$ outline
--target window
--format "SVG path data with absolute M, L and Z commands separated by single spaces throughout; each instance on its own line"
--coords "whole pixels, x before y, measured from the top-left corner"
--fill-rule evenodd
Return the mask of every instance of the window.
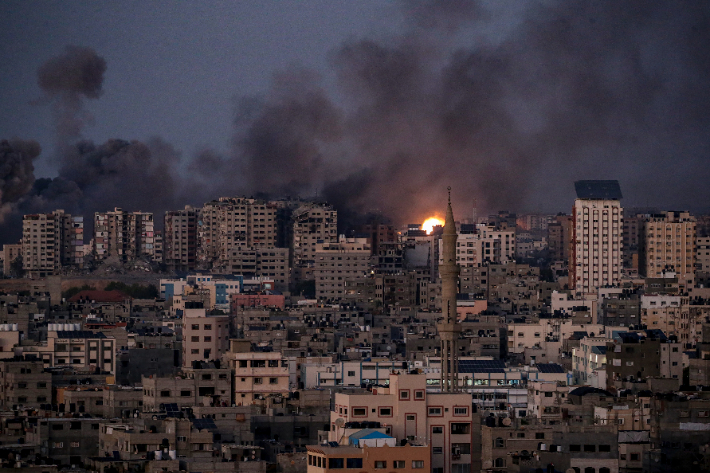
M 192 330 L 199 330 L 199 324 L 192 324 L 191 327 Z
M 535 435 L 535 439 L 544 439 L 545 437 L 545 436 L 544 432 L 536 432 Z
M 352 377 L 356 376 L 355 375 L 355 371 L 348 371 L 347 374 L 347 376 Z
M 415 393 L 415 399 L 424 399 L 424 391 L 420 390 L 416 390 Z
M 199 342 L 199 336 L 192 336 L 191 338 L 191 342 Z
M 366 408 L 354 408 L 353 407 L 352 412 L 353 417 L 366 416 Z
M 406 420 L 409 421 L 414 421 L 416 419 L 415 415 L 409 414 L 407 415 L 406 416 Z
M 610 452 L 611 450 L 611 446 L 609 445 L 599 445 L 598 449 L 600 453 L 601 452 Z
M 80 442 L 78 442 L 74 441 L 76 442 L 71 442 L 70 447 L 75 448 L 81 447 L 80 446 Z
M 577 444 L 570 444 L 569 447 L 570 452 L 580 452 L 581 450 L 581 446 Z
M 180 394 L 182 398 L 183 397 L 190 397 L 191 395 L 191 391 L 187 390 L 182 390 Z
M 428 411 L 428 415 L 431 416 L 442 416 L 442 409 L 439 407 L 430 407 Z
M 278 384 L 278 378 L 269 378 L 269 384 L 273 385 Z
M 211 336 L 205 336 L 204 338 L 204 342 L 211 342 Z
M 255 377 L 257 378 L 254 378 L 254 384 L 261 384 L 263 383 L 263 379 L 259 377 Z
M 422 460 L 413 460 L 412 463 L 412 468 L 415 469 L 423 469 L 424 467 L 424 461 Z
M 408 400 L 409 398 L 409 391 L 407 390 L 400 390 L 400 399 L 403 400 Z
M 63 442 L 54 442 L 53 444 L 53 448 L 63 448 Z
M 637 453 L 631 453 L 630 456 L 630 461 L 639 461 L 640 455 Z
M 212 325 L 210 324 L 205 324 L 204 326 L 204 330 L 212 330 Z
M 392 409 L 389 407 L 380 407 L 379 410 L 379 416 L 384 417 L 391 417 L 392 415 Z
M 596 452 L 596 445 L 592 445 L 586 444 L 584 446 L 584 452 Z
M 160 397 L 170 397 L 170 391 L 168 390 L 164 390 L 160 392 Z
M 239 363 L 239 367 L 242 368 L 247 368 L 247 360 L 240 360 Z
M 375 466 L 374 464 L 375 469 L 383 469 L 387 468 L 386 464 L 388 463 L 385 461 L 375 461 Z
M 432 434 L 442 434 L 443 432 L 443 427 L 439 426 L 435 426 L 433 427 L 432 428 Z
M 329 458 L 328 461 L 328 468 L 333 469 L 342 469 L 344 466 L 344 459 L 342 458 Z
M 37 388 L 46 388 L 46 382 L 38 382 L 37 384 Z
M 393 461 L 393 467 L 396 469 L 402 469 L 406 468 L 406 462 L 402 460 L 395 460 L 397 461 Z
M 254 368 L 261 368 L 266 367 L 266 361 L 264 360 L 252 360 L 251 363 L 251 367 Z
M 499 437 L 494 440 L 494 448 L 504 448 L 505 446 L 504 440 L 500 437 Z
M 432 453 L 435 454 L 443 454 L 443 447 L 433 447 Z
M 346 460 L 346 464 L 347 468 L 362 468 L 363 466 L 363 462 L 362 458 L 349 458 Z
M 451 426 L 451 434 L 466 434 L 470 433 L 470 424 L 468 423 L 452 423 Z
M 454 415 L 467 415 L 468 413 L 468 408 L 466 407 L 455 407 L 454 410 Z

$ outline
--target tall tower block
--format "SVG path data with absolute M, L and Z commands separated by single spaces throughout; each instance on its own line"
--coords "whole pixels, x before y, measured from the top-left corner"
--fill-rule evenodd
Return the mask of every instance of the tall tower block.
M 438 331 L 441 342 L 441 386 L 442 392 L 458 392 L 458 340 L 462 330 L 457 317 L 457 295 L 458 279 L 460 270 L 456 260 L 456 249 L 457 233 L 450 198 L 450 187 L 448 187 L 449 197 L 443 232 L 443 262 L 439 267 L 442 283 L 442 320 L 437 326 Z

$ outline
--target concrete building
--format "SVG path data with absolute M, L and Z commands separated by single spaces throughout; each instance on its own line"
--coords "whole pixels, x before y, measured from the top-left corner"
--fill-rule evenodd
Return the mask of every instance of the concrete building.
M 165 264 L 170 270 L 185 271 L 196 269 L 198 241 L 197 223 L 200 218 L 200 211 L 195 209 L 190 206 L 186 206 L 184 210 L 172 211 L 166 211 L 164 219 L 163 242 L 163 256 Z
M 191 367 L 195 361 L 206 361 L 219 360 L 229 347 L 229 315 L 208 315 L 206 310 L 202 307 L 193 307 L 194 305 L 186 305 L 183 316 L 183 329 L 182 358 L 184 367 Z
M 369 274 L 371 250 L 366 238 L 346 238 L 342 234 L 337 243 L 317 243 L 315 247 L 313 272 L 316 284 L 316 298 L 320 300 L 339 300 L 346 294 L 345 281 L 354 281 L 366 278 Z
M 23 234 L 21 243 L 22 247 L 23 268 L 30 277 L 36 278 L 56 274 L 62 266 L 83 267 L 83 217 L 73 217 L 62 210 L 57 210 L 53 213 L 25 215 L 23 219 Z
M 20 243 L 18 244 L 7 244 L 3 245 L 2 255 L 3 259 L 2 263 L 3 265 L 3 275 L 7 276 L 12 273 L 12 266 L 16 259 L 23 254 L 22 249 L 22 244 Z
M 228 266 L 233 251 L 239 249 L 274 248 L 277 241 L 277 210 L 275 206 L 263 201 L 247 198 L 238 198 L 222 197 L 217 200 L 205 203 L 201 212 L 201 220 L 202 224 L 199 229 L 199 253 L 198 257 L 200 264 L 207 268 Z
M 231 389 L 232 381 L 232 370 L 217 363 L 201 363 L 197 362 L 194 366 L 189 368 L 183 367 L 182 371 L 178 376 L 170 377 L 143 377 L 141 383 L 143 387 L 143 411 L 148 412 L 160 412 L 164 410 L 165 404 L 177 404 L 177 408 L 199 406 L 228 406 L 233 402 Z
M 47 332 L 47 341 L 36 344 L 22 344 L 21 353 L 26 356 L 34 356 L 41 360 L 45 367 L 67 367 L 85 370 L 94 370 L 98 369 L 112 374 L 116 372 L 116 340 L 112 337 L 108 337 L 101 332 L 92 332 L 79 330 L 78 325 L 70 324 L 53 324 L 57 327 Z M 59 331 L 59 326 L 63 327 Z
M 41 404 L 50 403 L 52 399 L 52 377 L 50 373 L 44 371 L 44 366 L 42 361 L 37 360 L 12 358 L 0 360 L 0 410 L 11 410 L 15 406 L 21 405 L 25 407 L 39 408 Z
M 462 393 L 437 393 L 427 392 L 426 375 L 420 374 L 394 374 L 390 376 L 389 387 L 373 387 L 372 392 L 364 394 L 335 393 L 334 409 L 331 413 L 331 421 L 329 441 L 337 441 L 341 439 L 352 422 L 376 422 L 385 429 L 385 433 L 398 439 L 407 439 L 415 444 L 428 442 L 432 449 L 432 471 L 439 471 L 443 473 L 462 473 L 467 471 L 474 460 L 472 449 L 474 431 L 471 395 Z
M 121 261 L 126 262 L 141 256 L 154 257 L 154 231 L 153 214 L 144 212 L 129 212 L 117 207 L 113 211 L 103 212 L 96 212 L 94 216 L 94 226 L 93 251 L 97 259 L 105 259 L 111 256 L 118 257 Z
M 706 273 L 710 273 L 710 237 L 705 236 L 705 237 L 698 236 L 696 239 L 696 254 L 695 258 L 696 264 L 696 269 Z
M 294 271 L 294 282 L 313 279 L 313 269 L 315 265 L 315 256 L 318 244 L 334 243 L 338 241 L 337 224 L 337 211 L 327 204 L 306 204 L 293 211 L 293 239 L 291 252 Z
M 224 359 L 233 370 L 234 376 L 234 395 L 235 403 L 239 405 L 257 404 L 269 396 L 283 396 L 288 395 L 290 388 L 289 364 L 288 359 L 278 352 L 230 352 L 226 354 Z
M 357 434 L 368 435 L 363 440 L 355 439 L 355 434 L 347 438 L 356 445 L 360 442 L 363 446 L 345 445 L 335 447 L 331 445 L 325 446 L 308 446 L 307 473 L 338 473 L 344 468 L 356 469 L 360 472 L 374 473 L 386 469 L 391 469 L 403 473 L 420 473 L 432 471 L 431 466 L 431 451 L 429 445 L 409 445 L 399 446 L 386 444 L 369 446 L 366 442 L 376 443 L 375 436 L 381 442 L 386 441 L 387 436 L 381 434 L 375 435 L 368 429 L 360 429 Z
M 696 219 L 687 212 L 667 212 L 663 214 L 649 215 L 644 218 L 640 235 L 639 249 L 640 261 L 639 273 L 649 278 L 661 278 L 664 272 L 675 272 L 678 278 L 681 290 L 686 290 L 693 286 L 695 268 L 696 248 Z
M 572 217 L 568 215 L 557 215 L 547 228 L 548 232 L 548 247 L 550 258 L 556 261 L 561 261 L 568 262 L 570 254 L 571 232 L 571 227 Z
M 573 262 L 570 266 L 570 284 L 577 293 L 595 293 L 599 287 L 619 284 L 621 278 L 623 261 L 622 254 L 623 210 L 620 205 L 621 191 L 617 181 L 576 181 L 575 185 L 577 196 L 574 204 L 572 218 L 572 252 L 571 257 Z

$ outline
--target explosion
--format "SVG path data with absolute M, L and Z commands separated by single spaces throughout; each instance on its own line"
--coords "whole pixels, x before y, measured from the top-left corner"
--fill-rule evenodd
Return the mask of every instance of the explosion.
M 435 226 L 439 225 L 443 226 L 445 222 L 441 219 L 437 217 L 430 217 L 424 221 L 421 228 L 427 232 L 427 234 L 431 234 L 432 231 Z

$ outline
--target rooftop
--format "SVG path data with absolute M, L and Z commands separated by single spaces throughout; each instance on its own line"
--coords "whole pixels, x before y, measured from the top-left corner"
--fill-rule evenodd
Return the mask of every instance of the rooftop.
M 623 197 L 617 180 L 584 180 L 575 182 L 575 190 L 579 199 L 608 200 L 619 200 Z

